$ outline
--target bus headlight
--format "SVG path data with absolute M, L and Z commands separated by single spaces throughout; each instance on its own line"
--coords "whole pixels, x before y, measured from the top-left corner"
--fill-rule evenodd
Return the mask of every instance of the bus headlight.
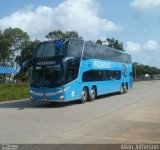
M 64 95 L 63 95 L 58 98 L 60 99 L 64 99 Z
M 63 89 L 65 93 L 68 89 L 69 90 L 70 87 L 67 87 Z
M 57 91 L 54 93 L 57 94 L 64 92 L 63 89 L 61 89 Z
M 70 87 L 65 87 L 67 88 L 61 89 L 55 92 L 57 94 L 62 93 L 67 91 Z

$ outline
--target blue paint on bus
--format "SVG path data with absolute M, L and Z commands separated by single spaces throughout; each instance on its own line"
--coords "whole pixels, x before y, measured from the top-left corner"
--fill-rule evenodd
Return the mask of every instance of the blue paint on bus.
M 117 92 L 120 92 L 122 86 L 127 88 L 128 91 L 132 86 L 133 79 L 132 76 L 132 68 L 131 57 L 129 54 L 108 47 L 95 44 L 89 41 L 85 41 L 77 39 L 71 39 L 69 40 L 62 40 L 54 42 L 46 42 L 40 44 L 37 49 L 32 59 L 35 63 L 30 68 L 30 95 L 32 101 L 45 101 L 52 102 L 56 101 L 60 102 L 71 101 L 81 99 L 84 86 L 87 90 L 89 95 L 91 95 L 94 86 L 96 90 L 96 95 L 100 95 Z

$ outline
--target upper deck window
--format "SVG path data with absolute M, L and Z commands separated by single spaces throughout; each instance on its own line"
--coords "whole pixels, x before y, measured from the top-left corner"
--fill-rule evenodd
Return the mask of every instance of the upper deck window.
M 67 56 L 77 57 L 81 57 L 83 47 L 84 41 L 82 40 L 71 39 L 69 43 L 68 52 L 67 51 Z
M 108 48 L 110 47 L 95 44 L 92 42 L 85 42 L 85 44 L 83 56 L 86 57 L 93 58 L 97 59 L 106 60 L 117 62 L 127 63 L 131 63 L 131 56 L 125 53 L 119 51 L 112 48 Z

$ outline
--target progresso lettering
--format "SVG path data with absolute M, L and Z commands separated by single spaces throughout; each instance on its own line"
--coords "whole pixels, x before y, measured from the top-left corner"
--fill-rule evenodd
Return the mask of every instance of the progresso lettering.
M 56 64 L 56 61 L 50 61 L 46 62 L 37 62 L 37 65 L 52 65 Z
M 109 62 L 95 61 L 93 61 L 93 68 L 97 68 L 101 69 L 105 68 L 103 69 L 107 68 L 111 68 L 111 63 Z

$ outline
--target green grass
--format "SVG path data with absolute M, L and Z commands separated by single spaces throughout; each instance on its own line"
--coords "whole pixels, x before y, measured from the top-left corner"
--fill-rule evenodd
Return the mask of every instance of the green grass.
M 16 100 L 27 98 L 29 98 L 29 84 L 27 83 L 12 83 L 8 84 L 0 84 L 0 101 Z

